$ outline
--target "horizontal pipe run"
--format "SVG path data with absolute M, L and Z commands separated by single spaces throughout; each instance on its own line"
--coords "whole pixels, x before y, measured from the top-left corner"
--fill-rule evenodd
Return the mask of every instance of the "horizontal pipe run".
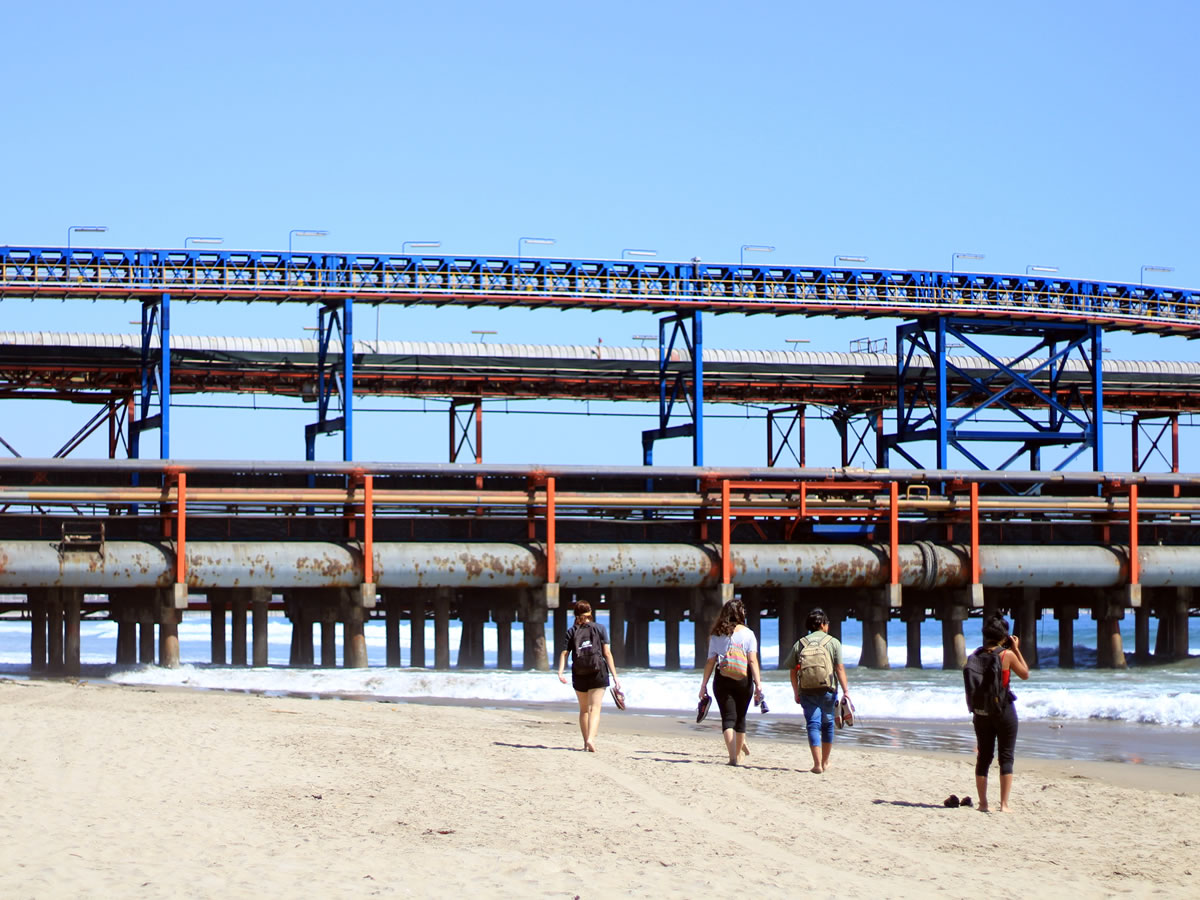
M 362 582 L 362 554 L 352 546 L 323 542 L 189 542 L 187 546 L 188 586 L 193 589 L 263 587 L 280 589 L 354 587 Z M 15 591 L 51 587 L 75 587 L 100 591 L 133 588 L 167 588 L 174 582 L 174 555 L 166 545 L 126 541 L 105 542 L 102 552 L 65 549 L 48 541 L 0 541 L 0 590 Z M 376 543 L 374 547 L 375 583 L 382 589 L 430 587 L 537 587 L 545 582 L 545 560 L 540 547 L 509 543 Z M 720 581 L 720 563 L 716 547 L 685 544 L 561 544 L 557 544 L 558 579 L 563 588 L 688 588 L 713 586 Z M 876 587 L 888 583 L 887 549 L 881 545 L 813 544 L 733 545 L 731 565 L 733 583 L 741 587 Z M 1103 546 L 998 546 L 980 547 L 980 579 L 984 587 L 1113 587 L 1128 582 L 1126 548 Z M 923 543 L 899 545 L 900 582 L 904 587 L 924 589 L 960 587 L 970 583 L 968 553 L 964 547 Z M 1138 552 L 1143 586 L 1200 586 L 1200 547 L 1142 546 Z

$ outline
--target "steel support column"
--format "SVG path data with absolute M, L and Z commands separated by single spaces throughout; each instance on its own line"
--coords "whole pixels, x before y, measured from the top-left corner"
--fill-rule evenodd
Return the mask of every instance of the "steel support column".
M 897 328 L 897 431 L 884 439 L 885 451 L 894 450 L 918 469 L 925 466 L 902 445 L 924 441 L 936 442 L 936 468 L 949 468 L 951 449 L 980 469 L 1004 470 L 1028 452 L 1031 468 L 1040 468 L 1043 447 L 1062 446 L 1067 453 L 1054 467 L 1061 471 L 1085 450 L 1091 449 L 1093 470 L 1103 470 L 1103 440 L 1102 331 L 1099 325 L 1052 320 L 1002 319 L 988 320 L 949 316 L 904 323 Z M 967 446 L 980 443 L 1018 446 L 999 466 L 983 462 Z M 972 354 L 973 370 L 981 358 L 993 368 L 988 374 L 977 375 L 946 354 L 951 340 Z M 1068 361 L 1082 361 L 1088 376 L 1086 386 L 1067 388 L 1060 383 Z M 1003 354 L 987 347 L 997 338 L 1025 340 L 1024 350 L 1015 355 L 1007 348 Z M 1038 417 L 1037 407 L 1045 410 L 1044 419 Z
M 129 420 L 129 458 L 140 458 L 140 439 L 142 432 L 158 428 L 160 435 L 159 457 L 167 460 L 170 456 L 170 398 L 171 382 L 170 359 L 170 293 L 163 293 L 158 299 L 142 301 L 141 330 L 141 382 L 136 407 L 137 415 Z M 151 416 L 152 401 L 157 394 L 159 411 Z M 154 337 L 158 338 L 158 348 L 153 347 Z
M 306 460 L 315 460 L 315 443 L 317 435 L 341 432 L 343 437 L 343 461 L 351 461 L 353 457 L 353 302 L 349 296 L 338 303 L 322 306 L 318 313 L 318 366 L 316 399 L 318 406 L 318 421 L 305 426 Z M 341 342 L 340 365 L 337 353 L 330 352 L 334 335 L 339 333 Z M 342 414 L 334 418 L 330 417 L 331 405 Z
M 692 437 L 692 465 L 703 466 L 703 364 L 702 313 L 696 311 L 668 316 L 659 320 L 659 402 L 658 427 L 642 432 L 643 462 L 647 467 L 653 465 L 653 450 L 655 441 L 677 437 Z M 670 426 L 670 422 L 676 402 L 682 399 L 686 403 L 690 421 L 684 424 Z M 690 362 L 681 362 L 674 359 L 676 341 L 681 338 L 690 356 Z

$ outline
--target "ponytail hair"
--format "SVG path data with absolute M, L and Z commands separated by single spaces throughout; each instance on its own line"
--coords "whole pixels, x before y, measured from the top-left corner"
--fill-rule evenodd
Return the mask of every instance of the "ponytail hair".
M 581 600 L 576 603 L 574 608 L 575 622 L 577 626 L 586 622 L 594 622 L 594 617 L 591 605 L 585 600 Z

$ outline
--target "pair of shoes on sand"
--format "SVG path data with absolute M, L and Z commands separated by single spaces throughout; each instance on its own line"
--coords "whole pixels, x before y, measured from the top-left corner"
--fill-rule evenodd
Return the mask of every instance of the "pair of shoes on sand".
M 969 807 L 973 806 L 972 797 L 966 796 L 960 799 L 957 795 L 952 794 L 944 800 L 943 805 L 948 808 Z

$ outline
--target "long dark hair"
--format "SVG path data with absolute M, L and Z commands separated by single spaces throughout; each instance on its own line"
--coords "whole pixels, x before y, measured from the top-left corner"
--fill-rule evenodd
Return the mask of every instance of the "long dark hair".
M 725 603 L 710 633 L 714 636 L 730 636 L 738 625 L 745 625 L 745 610 L 742 601 L 734 599 Z
M 985 622 L 982 629 L 982 634 L 985 647 L 995 647 L 1004 645 L 1008 639 L 1010 634 L 1008 622 L 1001 616 L 997 614 L 989 617 Z
M 579 600 L 574 607 L 575 621 L 575 625 L 577 626 L 586 622 L 590 622 L 595 621 L 590 603 L 585 600 Z

